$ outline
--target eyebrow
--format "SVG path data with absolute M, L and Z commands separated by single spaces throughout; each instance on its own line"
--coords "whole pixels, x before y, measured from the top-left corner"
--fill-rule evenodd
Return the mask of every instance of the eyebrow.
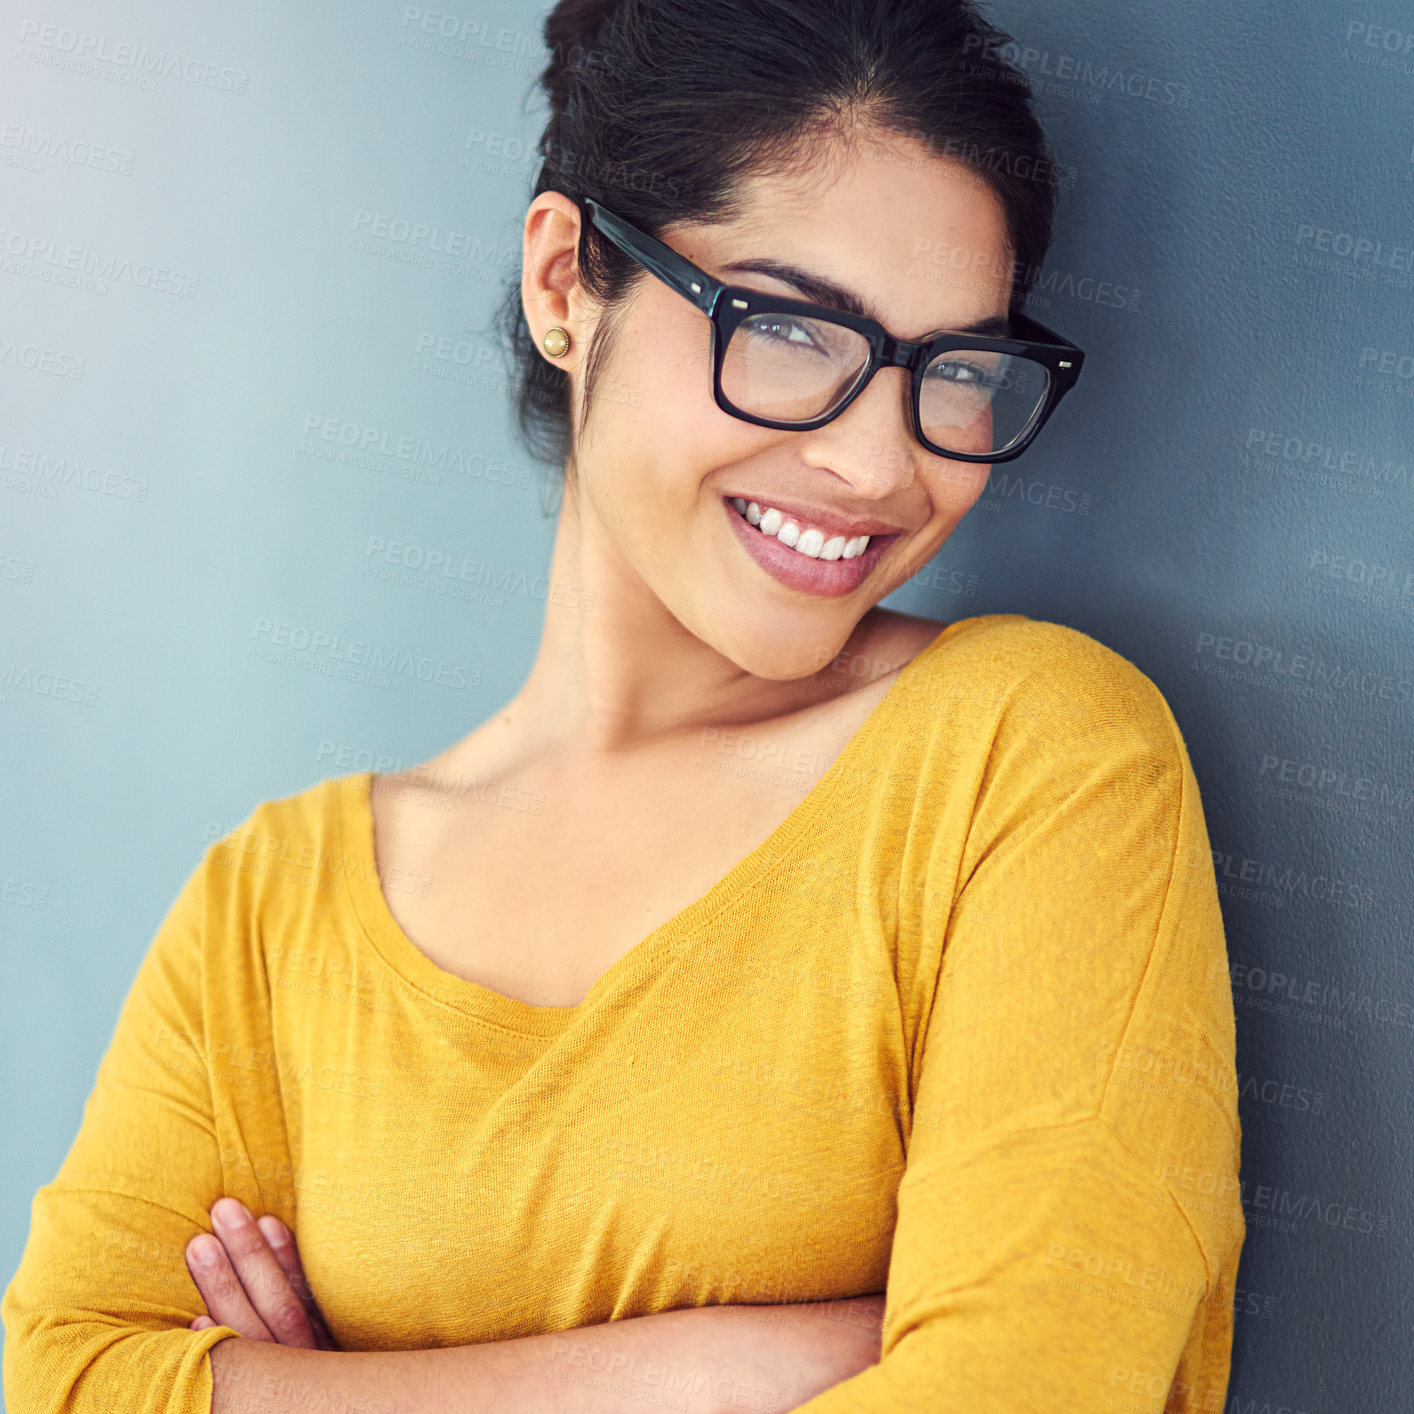
M 827 278 L 790 264 L 766 258 L 747 258 L 719 266 L 722 271 L 754 272 L 779 280 L 792 286 L 808 301 L 822 306 L 841 310 L 882 324 L 877 311 L 853 291 Z M 938 329 L 935 333 L 968 333 L 984 336 L 1008 337 L 1011 332 L 1010 320 L 1005 316 L 993 315 L 970 323 Z

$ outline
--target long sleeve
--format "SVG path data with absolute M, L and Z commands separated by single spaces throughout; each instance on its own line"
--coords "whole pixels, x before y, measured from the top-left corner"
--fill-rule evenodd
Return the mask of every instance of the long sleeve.
M 408 1350 L 500 1340 L 688 1306 L 816 1299 L 886 1290 L 883 1359 L 801 1407 L 802 1414 L 1056 1414 L 1121 1408 L 1214 1414 L 1225 1390 L 1241 1218 L 1233 1016 L 1220 911 L 1198 794 L 1178 731 L 1158 690 L 1132 665 L 1074 629 L 1006 615 L 960 621 L 908 666 L 828 773 L 768 841 L 611 967 L 578 1008 L 536 1007 L 443 971 L 401 931 L 384 895 L 424 876 L 377 867 L 369 774 L 331 780 L 259 806 L 189 878 L 138 971 L 68 1158 L 35 1199 L 28 1247 L 1 1305 L 10 1414 L 208 1414 L 211 1346 L 233 1331 L 185 1329 L 201 1306 L 183 1251 L 223 1192 L 291 1224 L 322 1312 L 342 1350 Z
M 1127 661 L 1088 641 L 1079 661 L 1043 661 L 999 709 L 988 750 L 980 756 L 971 824 L 961 854 L 933 852 L 929 880 L 954 902 L 934 921 L 938 959 L 914 1079 L 916 1095 L 887 1286 L 881 1362 L 801 1406 L 799 1414 L 1065 1414 L 1116 1407 L 1191 1414 L 1223 1408 L 1231 1344 L 1233 1286 L 1244 1230 L 1240 1198 L 1235 1032 L 1221 915 L 1198 788 L 1176 724 L 1156 687 Z
M 210 852 L 184 884 L 136 973 L 83 1113 L 81 1127 L 55 1179 L 35 1193 L 30 1232 L 19 1266 L 0 1303 L 5 1328 L 4 1389 L 10 1414 L 207 1414 L 211 1400 L 211 1370 L 205 1352 L 234 1331 L 224 1326 L 195 1333 L 185 1328 L 205 1307 L 185 1265 L 185 1245 L 196 1232 L 210 1230 L 207 1206 L 224 1192 L 203 1019 L 202 948 Z

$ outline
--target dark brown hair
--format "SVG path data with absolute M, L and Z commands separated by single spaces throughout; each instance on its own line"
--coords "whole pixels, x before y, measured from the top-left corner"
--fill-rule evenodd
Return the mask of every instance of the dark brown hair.
M 960 161 L 990 185 L 1003 209 L 1013 261 L 1013 310 L 1032 286 L 1049 245 L 1059 183 L 1024 74 L 998 53 L 1010 38 L 979 14 L 972 0 L 560 0 L 542 30 L 552 57 L 539 77 L 552 112 L 537 149 L 542 161 L 530 200 L 547 190 L 597 200 L 655 237 L 677 221 L 729 221 L 739 212 L 741 184 L 749 175 L 810 173 L 820 162 L 805 139 L 846 132 L 856 123 L 914 138 L 936 153 Z M 572 424 L 568 374 L 539 356 L 525 319 L 518 274 L 495 317 L 510 360 L 518 437 L 531 458 L 571 470 L 578 431 Z M 617 332 L 615 315 L 635 281 L 650 277 L 585 220 L 578 250 L 579 279 L 604 310 L 586 361 L 585 418 Z

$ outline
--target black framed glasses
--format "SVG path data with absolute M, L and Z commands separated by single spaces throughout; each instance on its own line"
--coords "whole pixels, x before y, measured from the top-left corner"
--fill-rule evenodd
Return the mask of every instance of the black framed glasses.
M 928 451 L 959 461 L 998 463 L 1020 457 L 1080 374 L 1085 354 L 1075 345 L 1017 311 L 1007 317 L 1014 338 L 944 331 L 920 341 L 898 340 L 874 320 L 829 307 L 721 283 L 675 251 L 593 200 L 583 201 L 592 222 L 610 241 L 708 316 L 712 324 L 711 359 L 714 400 L 723 411 L 756 425 L 793 430 L 817 429 L 841 414 L 864 390 L 879 368 L 901 367 L 910 371 L 912 431 Z

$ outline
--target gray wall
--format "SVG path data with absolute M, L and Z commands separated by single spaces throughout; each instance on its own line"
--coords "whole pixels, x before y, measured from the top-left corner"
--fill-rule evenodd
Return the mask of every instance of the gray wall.
M 541 107 L 522 102 L 542 59 L 536 12 L 501 2 L 433 13 L 383 0 L 203 7 L 123 0 L 92 7 L 32 0 L 0 21 L 0 765 L 0 918 L 5 962 L 0 1267 L 7 1282 L 24 1245 L 31 1196 L 63 1159 L 139 958 L 203 846 L 265 800 L 333 773 L 423 760 L 482 720 L 518 688 L 535 655 L 552 532 L 542 476 L 511 442 L 503 372 L 485 330 L 504 279 L 515 270 Z M 1204 799 L 1226 916 L 1238 1028 L 1247 1238 L 1228 1408 L 1236 1413 L 1407 1408 L 1411 1182 L 1409 1069 L 1414 1023 L 1409 835 L 1414 816 L 1414 7 L 1409 0 L 1171 5 L 1000 0 L 992 13 L 1022 44 L 1059 157 L 1073 176 L 1033 313 L 1087 350 L 1085 377 L 1030 455 L 995 470 L 990 488 L 932 565 L 888 603 L 943 619 L 1011 610 L 1080 627 L 1138 664 L 1164 692 L 1187 738 Z M 350 639 L 404 655 L 424 672 L 349 677 Z M 444 553 L 471 577 L 421 576 L 381 550 L 406 562 Z M 439 14 L 466 39 L 424 34 L 417 14 Z M 302 655 L 280 647 L 288 634 L 323 645 Z

